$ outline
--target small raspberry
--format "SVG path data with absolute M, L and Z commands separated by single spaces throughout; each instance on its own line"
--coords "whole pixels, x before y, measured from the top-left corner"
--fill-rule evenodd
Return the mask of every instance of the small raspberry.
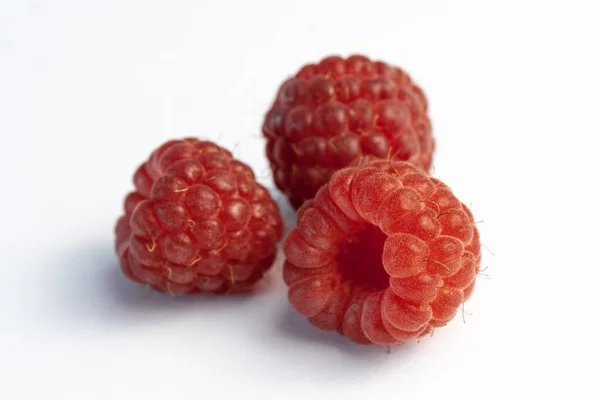
M 399 68 L 358 55 L 345 59 L 335 56 L 325 58 L 317 64 L 307 64 L 293 77 L 283 83 L 264 121 L 263 132 L 267 139 L 266 150 L 276 184 L 288 197 L 292 205 L 297 208 L 306 200 L 313 198 L 319 188 L 340 168 L 356 165 L 364 158 L 386 158 L 389 154 L 393 160 L 406 160 L 427 171 L 431 167 L 434 144 L 427 112 L 427 101 L 421 89 L 413 83 L 407 74 Z
M 116 247 L 123 273 L 131 280 L 150 285 L 157 290 L 173 294 L 206 292 L 223 293 L 237 292 L 250 289 L 272 265 L 276 252 L 276 245 L 282 235 L 283 223 L 277 207 L 266 189 L 256 182 L 254 174 L 248 166 L 234 159 L 230 152 L 210 142 L 193 139 L 168 141 L 156 150 L 134 175 L 135 190 L 126 197 L 124 206 L 125 214 L 118 221 L 116 228 Z
M 299 313 L 307 317 L 312 324 L 324 330 L 335 330 L 360 344 L 393 344 L 422 336 L 433 329 L 447 324 L 472 293 L 481 259 L 479 237 L 471 212 L 457 199 L 446 185 L 407 162 L 378 160 L 361 167 L 349 167 L 336 172 L 328 183 L 319 190 L 315 198 L 304 203 L 298 212 L 298 224 L 289 234 L 285 242 L 284 280 L 289 287 L 289 301 Z

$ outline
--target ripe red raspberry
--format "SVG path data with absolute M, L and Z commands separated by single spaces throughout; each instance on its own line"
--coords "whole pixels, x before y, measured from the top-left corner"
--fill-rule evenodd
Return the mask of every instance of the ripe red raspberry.
M 328 181 L 333 172 L 341 168 L 358 164 L 362 158 L 386 158 L 389 152 L 394 160 L 406 160 L 427 171 L 431 167 L 434 144 L 427 112 L 427 101 L 421 89 L 413 83 L 407 74 L 399 68 L 378 61 L 374 62 L 363 56 L 356 55 L 345 59 L 336 56 L 325 58 L 317 64 L 307 64 L 293 77 L 283 83 L 264 121 L 263 132 L 267 139 L 266 150 L 276 184 L 288 197 L 293 206 L 297 208 L 306 200 L 313 198 L 319 188 Z
M 365 166 L 342 169 L 334 174 L 329 182 L 319 190 L 315 198 L 304 203 L 298 213 L 298 225 L 289 234 L 285 242 L 284 280 L 289 287 L 288 297 L 294 308 L 314 325 L 325 330 L 335 330 L 360 344 L 393 344 L 418 337 L 449 322 L 472 293 L 481 258 L 479 236 L 469 209 L 457 199 L 446 185 L 407 162 L 378 160 Z
M 230 152 L 210 142 L 193 139 L 169 141 L 153 152 L 149 159 L 135 172 L 134 181 L 136 189 L 125 198 L 125 215 L 120 218 L 116 227 L 116 246 L 123 274 L 134 281 L 150 285 L 157 290 L 173 294 L 206 292 L 227 293 L 248 290 L 271 266 L 276 254 L 276 245 L 282 234 L 283 223 L 277 207 L 265 188 L 256 182 L 253 172 L 248 166 L 234 159 Z

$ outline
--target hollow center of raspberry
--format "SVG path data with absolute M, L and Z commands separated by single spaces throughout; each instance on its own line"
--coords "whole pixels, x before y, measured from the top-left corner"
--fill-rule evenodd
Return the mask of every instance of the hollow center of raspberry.
M 386 289 L 389 285 L 389 276 L 383 267 L 382 258 L 384 244 L 387 237 L 378 227 L 368 224 L 365 228 L 350 236 L 342 247 L 337 259 L 342 280 L 348 282 L 367 291 L 378 291 Z

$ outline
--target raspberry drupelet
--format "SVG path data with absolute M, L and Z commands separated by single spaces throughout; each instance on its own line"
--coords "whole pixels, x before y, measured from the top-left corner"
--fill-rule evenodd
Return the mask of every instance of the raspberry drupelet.
M 390 345 L 416 338 L 448 323 L 472 293 L 481 258 L 479 235 L 470 210 L 455 197 L 448 186 L 407 162 L 379 160 L 363 166 L 345 168 L 335 173 L 329 182 L 319 190 L 315 198 L 304 203 L 298 212 L 298 224 L 289 234 L 285 242 L 284 280 L 289 287 L 288 298 L 295 309 L 317 327 L 326 330 L 335 330 L 357 343 Z
M 125 214 L 119 219 L 116 228 L 116 248 L 123 274 L 133 281 L 150 285 L 157 290 L 173 294 L 210 292 L 221 294 L 249 290 L 272 265 L 276 254 L 276 246 L 282 235 L 283 225 L 279 210 L 266 189 L 256 182 L 254 174 L 248 166 L 233 158 L 230 152 L 210 142 L 193 139 L 168 141 L 154 151 L 148 160 L 138 168 L 134 176 L 135 191 L 127 196 L 124 203 Z
M 344 167 L 356 165 L 364 158 L 384 158 L 391 152 L 393 160 L 405 160 L 427 171 L 431 167 L 434 143 L 427 111 L 427 101 L 422 91 L 405 72 L 398 68 L 379 61 L 372 61 L 363 56 L 355 55 L 345 59 L 336 56 L 328 57 L 316 64 L 305 65 L 297 74 L 284 82 L 264 120 L 263 133 L 267 140 L 266 151 L 277 187 L 285 193 L 293 206 L 297 208 L 306 200 L 313 198 L 319 188 L 326 183 L 335 171 Z

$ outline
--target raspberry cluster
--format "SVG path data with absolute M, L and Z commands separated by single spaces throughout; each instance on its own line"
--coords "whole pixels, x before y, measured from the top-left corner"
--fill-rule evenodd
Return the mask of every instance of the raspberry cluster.
M 298 212 L 298 224 L 289 234 L 285 242 L 284 280 L 289 287 L 288 297 L 292 305 L 314 325 L 325 330 L 336 330 L 357 343 L 393 344 L 415 338 L 449 322 L 472 293 L 481 261 L 479 234 L 469 209 L 457 199 L 446 185 L 407 162 L 379 160 L 363 166 L 346 168 L 335 173 L 328 184 L 321 188 L 314 199 L 306 202 Z
M 408 75 L 400 69 L 379 61 L 374 62 L 363 56 L 354 55 L 345 59 L 338 57 L 328 57 L 316 64 L 307 64 L 293 77 L 283 83 L 264 121 L 263 133 L 267 140 L 266 150 L 277 187 L 287 195 L 292 205 L 297 208 L 306 200 L 313 198 L 319 188 L 326 183 L 334 172 L 341 168 L 357 164 L 364 158 L 386 158 L 390 153 L 393 160 L 405 160 L 425 170 L 430 169 L 434 145 L 427 110 L 427 101 L 421 89 L 413 83 Z
M 472 293 L 481 262 L 479 234 L 470 210 L 456 198 L 448 186 L 428 174 L 434 149 L 425 95 L 400 68 L 359 56 L 344 58 L 333 56 L 303 67 L 296 75 L 283 83 L 264 121 L 263 132 L 267 139 L 266 153 L 277 185 L 297 210 L 297 224 L 285 238 L 283 276 L 291 305 L 317 328 L 339 332 L 356 343 L 390 345 L 417 338 L 449 322 Z M 132 280 L 172 294 L 208 292 L 222 294 L 249 290 L 273 264 L 284 226 L 278 208 L 266 189 L 257 183 L 251 168 L 232 157 L 230 152 L 211 142 L 194 139 L 170 140 L 155 150 L 134 174 L 135 190 L 126 196 L 123 215 L 117 222 L 115 244 L 123 274 Z
M 234 159 L 230 152 L 210 142 L 192 139 L 170 141 L 159 147 L 137 171 L 134 177 L 135 190 L 125 198 L 125 215 L 120 218 L 116 227 L 116 247 L 123 273 L 133 281 L 150 285 L 157 290 L 173 294 L 206 292 L 225 293 L 249 290 L 272 265 L 276 252 L 276 245 L 282 234 L 283 223 L 276 205 L 265 188 L 256 182 L 254 174 L 248 166 Z

